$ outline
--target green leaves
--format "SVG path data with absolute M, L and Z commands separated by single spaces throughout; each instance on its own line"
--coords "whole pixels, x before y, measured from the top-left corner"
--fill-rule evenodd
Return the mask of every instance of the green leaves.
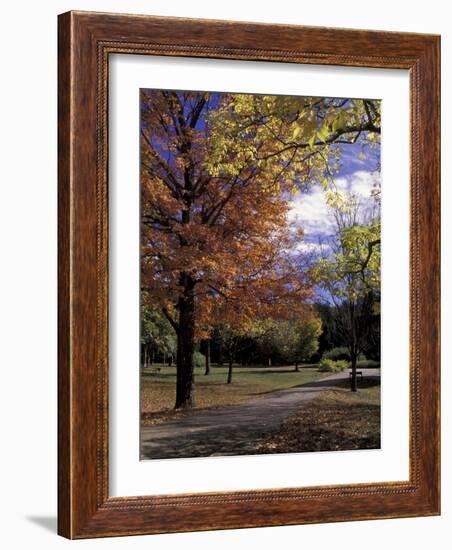
M 341 130 L 345 127 L 346 123 L 346 116 L 343 110 L 340 110 L 338 114 L 335 118 L 332 124 L 332 130 L 333 132 L 337 132 Z
M 310 148 L 313 148 L 317 137 L 317 133 L 314 133 L 309 140 L 309 144 Z
M 326 141 L 330 133 L 330 131 L 327 124 L 324 124 L 321 129 L 317 132 L 317 138 L 323 142 L 327 142 Z
M 379 220 L 370 225 L 358 224 L 344 228 L 337 235 L 339 246 L 335 253 L 327 258 L 319 259 L 311 270 L 310 275 L 315 283 L 327 289 L 336 297 L 355 301 L 371 290 L 380 291 L 380 264 L 381 260 L 380 241 L 381 226 Z
M 142 344 L 151 344 L 162 353 L 174 353 L 176 348 L 176 338 L 175 333 L 168 320 L 158 311 L 143 303 L 141 308 L 141 334 L 140 338 Z M 143 302 L 146 300 L 146 293 L 142 293 L 142 298 Z
M 296 126 L 293 132 L 292 136 L 292 140 L 296 140 L 301 133 L 302 132 L 302 128 L 300 126 Z

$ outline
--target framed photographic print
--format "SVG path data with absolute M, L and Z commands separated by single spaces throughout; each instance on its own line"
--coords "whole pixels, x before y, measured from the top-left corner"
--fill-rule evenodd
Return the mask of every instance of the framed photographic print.
M 439 514 L 439 36 L 81 12 L 68 12 L 59 19 L 59 534 L 74 538 L 296 524 Z

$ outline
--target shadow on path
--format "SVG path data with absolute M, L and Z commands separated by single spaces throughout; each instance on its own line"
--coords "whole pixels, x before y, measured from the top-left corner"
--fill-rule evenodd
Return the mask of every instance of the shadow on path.
M 271 430 L 277 429 L 282 421 L 297 410 L 301 406 L 315 398 L 322 392 L 338 385 L 342 386 L 348 382 L 349 373 L 347 372 L 337 373 L 316 381 L 291 388 L 272 392 L 242 403 L 220 407 L 216 409 L 194 411 L 188 415 L 179 417 L 166 422 L 141 428 L 141 459 L 159 459 L 252 454 L 257 441 Z M 367 370 L 372 370 L 369 374 L 379 380 L 379 374 L 373 369 L 361 369 L 367 378 Z

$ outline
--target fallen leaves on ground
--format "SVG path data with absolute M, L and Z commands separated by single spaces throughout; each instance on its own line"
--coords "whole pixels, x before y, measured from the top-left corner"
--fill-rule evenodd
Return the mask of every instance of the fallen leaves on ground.
M 380 395 L 379 386 L 369 388 L 364 388 L 354 394 L 345 388 L 339 388 L 327 391 L 317 398 L 303 407 L 295 414 L 286 419 L 276 431 L 272 432 L 260 440 L 256 446 L 256 454 L 320 451 L 353 450 L 360 449 L 380 449 Z

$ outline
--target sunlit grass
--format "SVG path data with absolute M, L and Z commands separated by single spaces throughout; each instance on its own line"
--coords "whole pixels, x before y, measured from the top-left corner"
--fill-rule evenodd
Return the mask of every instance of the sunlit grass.
M 197 368 L 195 372 L 195 408 L 202 408 L 232 404 L 242 402 L 272 391 L 293 387 L 313 381 L 325 376 L 325 373 L 318 372 L 317 366 L 301 366 L 299 372 L 295 372 L 293 366 L 275 367 L 246 367 L 234 366 L 232 384 L 227 384 L 228 367 L 212 365 L 210 375 L 204 376 L 204 368 Z M 176 389 L 176 367 L 156 365 L 149 369 L 143 369 L 141 376 L 141 406 L 142 413 L 153 413 L 172 410 L 174 408 Z

